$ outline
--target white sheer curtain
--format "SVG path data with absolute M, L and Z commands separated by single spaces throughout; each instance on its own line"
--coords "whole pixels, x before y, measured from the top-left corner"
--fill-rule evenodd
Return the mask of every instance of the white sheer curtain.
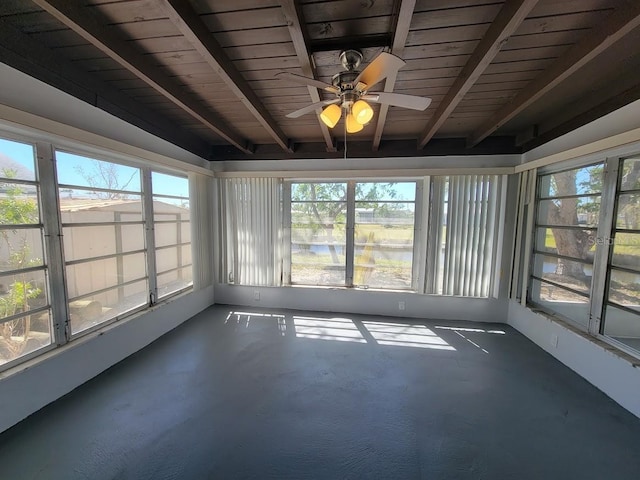
M 223 238 L 226 249 L 223 270 L 226 277 L 220 280 L 239 285 L 278 286 L 282 284 L 283 244 L 282 180 L 275 178 L 230 178 L 221 180 L 220 217 L 223 222 Z
M 431 221 L 440 227 L 432 240 L 438 245 L 430 250 L 432 257 L 431 282 L 427 282 L 427 292 L 461 296 L 488 297 L 491 291 L 495 267 L 497 234 L 501 178 L 496 175 L 457 175 L 445 177 L 435 177 Z

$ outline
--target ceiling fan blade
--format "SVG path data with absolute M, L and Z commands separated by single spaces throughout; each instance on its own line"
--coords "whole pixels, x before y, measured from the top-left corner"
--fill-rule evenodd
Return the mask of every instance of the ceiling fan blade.
M 312 86 L 319 88 L 332 93 L 338 93 L 339 89 L 333 86 L 315 79 L 299 75 L 294 74 L 289 72 L 281 72 L 275 75 L 282 80 L 285 80 L 300 84 Z
M 387 77 L 391 74 L 398 71 L 406 62 L 397 56 L 384 52 L 382 52 L 360 73 L 354 82 L 355 85 L 359 82 L 366 84 L 368 89 Z
M 362 96 L 362 99 L 376 103 L 416 110 L 425 110 L 431 103 L 431 98 L 400 94 L 383 92 L 371 92 Z
M 330 104 L 335 104 L 341 101 L 338 97 L 336 99 L 317 102 L 312 104 L 290 113 L 285 116 L 288 118 L 297 118 L 304 115 L 309 113 L 314 112 L 318 109 Z

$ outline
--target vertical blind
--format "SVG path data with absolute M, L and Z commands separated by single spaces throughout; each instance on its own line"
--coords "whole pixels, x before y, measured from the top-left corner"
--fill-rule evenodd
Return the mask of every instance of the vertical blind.
M 213 283 L 213 262 L 211 245 L 213 239 L 210 222 L 196 220 L 190 222 L 191 230 L 193 266 L 193 279 L 194 289 L 197 290 L 207 287 Z M 201 219 L 210 217 L 210 205 L 212 205 L 212 181 L 210 177 L 195 173 L 189 173 L 190 197 L 190 204 L 191 214 L 193 219 Z
M 434 182 L 439 185 L 433 190 L 441 192 L 440 198 L 432 212 L 432 220 L 443 226 L 434 240 L 443 247 L 435 249 L 438 253 L 434 257 L 437 267 L 432 269 L 432 274 L 437 276 L 431 282 L 436 293 L 461 296 L 486 297 L 490 295 L 495 264 L 495 245 L 499 208 L 500 177 L 495 175 L 457 175 L 453 176 L 434 178 Z
M 222 182 L 220 212 L 225 224 L 226 251 L 224 268 L 228 283 L 261 286 L 278 286 L 282 284 L 283 234 L 282 223 L 282 181 L 275 178 L 229 178 Z

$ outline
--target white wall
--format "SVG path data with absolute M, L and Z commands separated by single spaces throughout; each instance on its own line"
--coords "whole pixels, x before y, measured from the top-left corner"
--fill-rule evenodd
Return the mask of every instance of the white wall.
M 8 428 L 139 350 L 214 303 L 214 287 L 210 286 L 174 298 L 124 320 L 110 325 L 10 369 L 0 373 L 0 432 Z M 141 161 L 145 164 L 158 164 L 180 172 L 194 172 L 211 175 L 207 161 L 185 150 L 135 127 L 103 111 L 0 63 L 0 130 L 15 135 L 23 135 L 35 140 L 53 141 L 60 145 L 79 145 L 84 149 L 108 152 L 112 156 Z M 207 220 L 211 215 L 203 215 Z
M 0 424 L 0 433 L 43 407 L 70 392 L 74 389 L 152 342 L 206 308 L 213 303 L 213 286 L 196 292 L 188 293 L 121 322 L 113 324 L 100 331 L 95 332 L 7 371 L 0 373 L 0 403 L 1 407 Z
M 466 320 L 486 322 L 505 322 L 507 311 L 506 300 L 479 298 L 447 297 L 406 292 L 392 292 L 339 288 L 289 287 L 249 287 L 233 285 L 216 285 L 215 289 L 216 303 L 247 306 L 274 308 L 281 308 L 348 313 L 357 313 L 415 318 L 427 318 L 449 320 Z M 398 310 L 400 301 L 405 302 L 405 310 Z M 260 295 L 257 301 L 254 296 L 255 291 Z
M 508 323 L 543 349 L 580 375 L 633 414 L 640 418 L 640 361 L 634 361 L 629 357 L 620 354 L 606 344 L 595 340 L 576 330 L 532 311 L 511 300 L 508 306 Z

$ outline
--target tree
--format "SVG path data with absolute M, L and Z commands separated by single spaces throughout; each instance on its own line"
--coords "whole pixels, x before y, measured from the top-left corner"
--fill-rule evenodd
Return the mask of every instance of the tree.
M 34 224 L 38 223 L 38 210 L 37 203 L 34 199 L 22 198 L 24 191 L 19 185 L 4 181 L 0 185 L 5 195 L 0 201 L 0 225 L 15 225 Z M 15 276 L 16 278 L 7 291 L 0 299 L 0 319 L 8 317 L 20 312 L 28 312 L 30 308 L 29 301 L 39 296 L 42 291 L 30 282 L 26 274 L 22 273 Z M 18 229 L 0 229 L 0 237 L 7 251 L 6 267 L 10 270 L 20 270 L 35 265 L 41 265 L 41 260 L 37 258 L 31 258 L 30 250 L 26 234 L 18 234 Z M 22 317 L 2 323 L 0 335 L 10 350 L 12 357 L 20 355 L 24 350 L 28 340 L 31 327 L 31 315 L 26 315 Z M 17 172 L 12 169 L 3 169 L 1 176 L 9 180 L 17 177 Z M 17 333 L 21 333 L 22 340 L 14 340 Z
M 111 190 L 126 190 L 136 176 L 137 170 L 132 172 L 128 179 L 120 179 L 122 172 L 120 166 L 113 163 L 96 160 L 91 160 L 91 167 L 86 170 L 80 165 L 75 166 L 74 169 L 87 183 L 90 187 Z M 94 194 L 97 198 L 109 200 L 128 199 L 128 194 L 115 191 L 111 191 L 107 192 L 94 190 Z
M 557 228 L 551 228 L 559 255 L 581 259 L 586 258 L 588 252 L 594 243 L 595 235 L 594 230 L 584 230 Z M 580 199 L 578 197 L 561 199 L 550 202 L 548 213 L 548 223 L 552 225 L 580 225 L 578 216 Z M 556 196 L 569 196 L 577 194 L 577 170 L 570 170 L 552 175 L 553 188 Z M 562 275 L 571 277 L 583 282 L 587 280 L 582 263 L 561 258 Z
M 292 208 L 292 215 L 307 216 L 313 217 L 314 222 L 311 226 L 315 233 L 321 229 L 325 231 L 329 251 L 333 264 L 340 262 L 334 243 L 334 232 L 337 224 L 345 223 L 347 204 L 347 183 L 301 183 L 293 185 L 292 194 L 292 202 L 298 202 Z M 373 205 L 386 195 L 390 198 L 395 198 L 397 194 L 394 183 L 375 183 L 371 184 L 355 183 L 356 197 L 360 205 L 366 208 Z M 361 201 L 370 202 L 362 205 Z

